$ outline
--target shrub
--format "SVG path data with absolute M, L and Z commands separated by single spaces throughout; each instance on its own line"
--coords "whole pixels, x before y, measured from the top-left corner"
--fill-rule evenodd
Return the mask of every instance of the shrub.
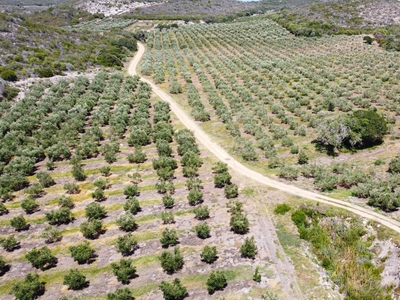
M 165 208 L 172 208 L 174 205 L 174 200 L 169 194 L 165 194 L 162 198 L 163 203 Z
M 225 288 L 227 284 L 227 280 L 225 275 L 223 271 L 212 271 L 208 278 L 206 283 L 208 292 L 211 294 L 212 294 L 217 290 L 221 290 Z
M 198 237 L 202 239 L 208 238 L 210 233 L 210 228 L 207 223 L 203 223 L 201 224 L 200 224 L 195 227 L 195 231 L 196 231 Z
M 111 170 L 110 166 L 104 166 L 100 168 L 100 171 L 102 175 L 106 177 L 110 176 L 111 172 Z
M 174 223 L 174 214 L 171 212 L 162 212 L 161 217 L 162 220 L 164 224 L 169 224 Z
M 197 207 L 196 207 L 193 211 L 195 215 L 196 219 L 201 220 L 203 220 L 209 218 L 209 209 L 207 205 L 201 205 Z
M 6 81 L 14 82 L 18 80 L 18 78 L 16 74 L 12 69 L 6 68 L 0 73 L 0 77 Z
M 138 144 L 136 147 L 135 145 L 135 150 L 133 154 L 128 154 L 127 158 L 130 164 L 131 163 L 138 163 L 136 164 L 142 163 L 146 161 L 146 154 L 142 151 L 140 146 Z
M 136 269 L 132 264 L 133 260 L 131 259 L 121 259 L 119 263 L 111 263 L 111 265 L 114 275 L 117 277 L 118 281 L 122 282 L 124 284 L 129 284 L 131 278 L 135 276 L 136 274 Z
M 259 272 L 259 267 L 256 267 L 255 271 L 253 275 L 253 280 L 258 283 L 262 282 L 261 281 L 261 274 Z
M 7 265 L 6 262 L 2 256 L 0 256 L 0 276 L 2 275 Z
M 58 199 L 58 205 L 61 207 L 70 208 L 70 209 L 74 207 L 74 204 L 71 198 L 71 197 L 63 195 L 59 198 Z
M 217 174 L 226 173 L 228 172 L 228 167 L 226 163 L 220 162 L 216 162 L 218 163 L 214 163 L 212 167 L 212 171 Z
M 38 249 L 34 248 L 25 255 L 25 258 L 31 263 L 33 267 L 44 270 L 45 269 L 54 266 L 56 263 L 56 257 L 52 255 L 50 250 L 45 246 L 43 247 Z
M 194 189 L 190 190 L 188 195 L 187 197 L 190 205 L 195 205 L 202 201 L 203 195 L 203 193 L 198 189 Z
M 124 195 L 128 197 L 133 197 L 138 195 L 138 186 L 137 184 L 133 184 L 129 186 L 127 186 L 124 190 Z
M 117 224 L 122 230 L 127 231 L 133 231 L 137 229 L 138 227 L 138 226 L 135 219 L 131 213 L 128 212 L 123 215 L 119 216 L 116 222 Z
M 13 236 L 15 235 L 9 235 L 8 237 L 4 238 L 0 238 L 0 245 L 7 251 L 12 251 L 18 248 L 19 246 L 19 241 Z
M 390 161 L 388 171 L 389 173 L 396 174 L 400 173 L 400 157 L 395 157 L 397 158 L 394 158 Z
M 236 198 L 238 195 L 238 187 L 235 183 L 231 184 L 225 185 L 224 192 L 225 196 L 227 199 Z
M 209 264 L 214 262 L 217 258 L 217 251 L 216 246 L 210 246 L 206 245 L 203 249 L 200 255 L 201 259 Z
M 53 243 L 60 240 L 61 238 L 61 234 L 57 229 L 55 226 L 46 226 L 46 227 L 42 233 L 40 238 L 44 238 L 46 243 Z
M 187 294 L 187 288 L 183 286 L 178 278 L 175 278 L 172 283 L 167 283 L 169 282 L 162 281 L 160 285 L 160 289 L 163 293 L 164 299 L 167 300 L 181 300 L 185 298 Z
M 306 227 L 307 222 L 306 220 L 306 216 L 304 212 L 305 211 L 300 210 L 296 210 L 293 214 L 292 212 L 291 220 L 295 223 L 297 227 Z
M 65 275 L 64 277 L 63 284 L 68 286 L 70 290 L 71 289 L 74 290 L 78 290 L 82 288 L 86 285 L 86 277 L 79 272 L 79 270 L 75 269 L 70 269 Z
M 135 214 L 139 212 L 141 208 L 140 209 L 140 204 L 138 199 L 135 197 L 131 197 L 127 199 L 124 205 L 124 209 L 127 213 L 128 212 L 132 214 Z
M 8 210 L 5 205 L 1 202 L 0 203 L 0 216 L 8 213 Z
M 189 191 L 193 189 L 199 189 L 201 188 L 202 180 L 198 178 L 189 178 L 186 182 L 186 186 Z
M 300 151 L 298 157 L 298 164 L 303 165 L 303 164 L 307 164 L 309 159 L 305 152 L 304 151 Z
M 137 246 L 138 243 L 137 242 L 136 238 L 130 233 L 127 234 L 123 236 L 119 236 L 116 243 L 117 248 L 120 253 L 124 256 L 130 255 L 134 250 Z
M 33 197 L 29 197 L 22 200 L 21 205 L 22 209 L 24 209 L 27 214 L 30 214 L 36 211 L 39 206 L 36 202 L 34 198 Z
M 234 200 L 230 200 L 227 205 L 227 209 L 228 208 L 230 213 L 233 214 L 242 213 L 243 211 L 243 202 L 241 202 L 237 200 L 233 201 Z
M 39 280 L 39 275 L 35 274 L 28 273 L 23 281 L 19 281 L 14 283 L 13 284 L 11 292 L 16 298 L 18 300 L 29 300 L 34 299 L 43 294 L 45 290 L 45 284 Z
M 86 217 L 90 219 L 102 219 L 105 215 L 106 212 L 105 211 L 104 207 L 100 206 L 99 204 L 94 202 L 95 203 L 91 203 L 86 206 L 85 213 Z
M 77 164 L 74 164 L 72 170 L 72 176 L 78 181 L 82 181 L 86 179 L 86 176 L 83 169 L 81 165 Z
M 94 200 L 97 201 L 101 201 L 105 199 L 105 197 L 104 190 L 101 188 L 97 188 L 91 195 Z
M 107 300 L 134 300 L 134 296 L 133 298 L 131 291 L 130 292 L 129 288 L 118 288 L 115 292 L 107 294 Z
M 162 252 L 160 257 L 161 265 L 164 271 L 165 271 L 169 274 L 171 274 L 182 268 L 183 264 L 184 264 L 183 257 L 180 252 L 179 247 L 174 247 L 174 252 L 166 250 Z
M 20 231 L 28 229 L 29 225 L 27 223 L 25 219 L 22 215 L 20 215 L 11 219 L 10 224 L 16 231 Z
M 69 208 L 67 207 L 61 207 L 61 208 L 57 210 L 53 210 L 47 213 L 45 213 L 46 220 L 51 224 L 55 224 L 58 225 L 63 224 L 67 224 L 73 220 L 73 217 L 71 212 Z
M 249 222 L 246 216 L 242 213 L 236 213 L 232 215 L 230 221 L 231 230 L 238 234 L 244 234 L 248 232 L 249 228 Z
M 33 184 L 32 186 L 25 189 L 25 193 L 31 196 L 32 197 L 39 197 L 45 194 L 43 188 L 40 184 Z
M 102 221 L 97 219 L 93 219 L 88 222 L 85 222 L 81 223 L 80 228 L 80 230 L 84 237 L 90 239 L 94 239 L 98 237 L 101 233 L 103 229 L 103 226 Z
M 176 230 L 167 228 L 162 232 L 162 238 L 161 236 L 160 241 L 163 247 L 167 247 L 176 245 L 178 242 L 178 236 Z
M 38 179 L 40 184 L 44 187 L 49 187 L 55 184 L 55 182 L 49 173 L 42 171 L 41 171 L 37 173 L 36 176 Z
M 285 213 L 290 211 L 291 207 L 289 205 L 285 204 L 279 204 L 279 206 L 278 204 L 274 210 L 274 213 L 277 214 L 284 215 Z
M 80 244 L 76 246 L 71 246 L 70 245 L 69 250 L 71 253 L 72 258 L 80 264 L 86 263 L 90 261 L 93 257 L 95 251 L 94 250 L 86 240 L 85 242 Z
M 298 171 L 295 167 L 289 166 L 283 166 L 279 171 L 279 177 L 289 180 L 296 180 L 298 176 Z
M 374 40 L 374 39 L 369 36 L 364 36 L 363 39 L 364 42 L 368 44 L 372 44 Z
M 54 72 L 53 69 L 49 68 L 39 68 L 41 69 L 36 69 L 35 72 L 38 73 L 38 74 L 40 78 L 47 78 L 52 77 L 54 76 Z
M 244 244 L 241 246 L 240 251 L 243 257 L 252 258 L 254 258 L 257 252 L 257 247 L 254 241 L 254 237 L 250 237 L 252 238 L 246 238 Z
M 225 173 L 217 173 L 214 177 L 214 183 L 215 187 L 220 188 L 224 187 L 226 185 L 231 183 L 230 181 L 232 177 L 231 176 L 228 172 L 223 172 Z
M 64 188 L 67 192 L 69 194 L 78 194 L 80 192 L 80 188 L 79 187 L 76 183 L 66 183 L 65 185 L 64 183 Z

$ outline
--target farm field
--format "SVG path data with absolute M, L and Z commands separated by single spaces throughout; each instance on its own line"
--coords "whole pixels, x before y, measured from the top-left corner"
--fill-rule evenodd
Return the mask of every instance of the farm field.
M 228 24 L 196 25 L 165 31 L 151 33 L 147 42 L 148 50 L 145 54 L 141 67 L 142 75 L 149 76 L 161 87 L 176 95 L 175 99 L 198 121 L 202 122 L 202 128 L 233 154 L 257 171 L 291 181 L 299 186 L 329 192 L 332 196 L 349 199 L 361 205 L 369 204 L 388 212 L 393 211 L 399 204 L 399 196 L 396 191 L 398 176 L 391 166 L 395 165 L 399 133 L 398 121 L 399 81 L 399 53 L 384 51 L 376 46 L 363 43 L 363 36 L 334 36 L 318 38 L 307 38 L 295 37 L 279 25 L 265 17 L 252 17 Z M 338 142 L 330 140 L 326 132 L 336 132 L 341 118 L 352 118 L 356 110 L 376 110 L 377 115 L 382 115 L 388 129 L 382 143 L 367 148 L 343 146 L 344 138 L 337 134 Z M 380 185 L 374 182 L 375 178 L 380 178 Z

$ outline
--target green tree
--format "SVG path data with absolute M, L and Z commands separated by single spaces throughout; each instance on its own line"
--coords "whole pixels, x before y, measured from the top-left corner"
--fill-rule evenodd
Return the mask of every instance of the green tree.
M 240 251 L 243 257 L 252 258 L 254 258 L 257 252 L 257 247 L 254 240 L 254 237 L 248 238 L 246 237 L 244 244 L 241 246 Z
M 195 208 L 194 209 L 193 211 L 195 215 L 196 219 L 200 220 L 204 220 L 208 218 L 209 218 L 209 209 L 207 205 L 200 205 Z
M 141 208 L 140 209 L 140 204 L 138 199 L 137 198 L 133 196 L 134 197 L 129 197 L 126 201 L 124 205 L 124 209 L 127 213 L 128 212 L 132 214 L 135 214 L 139 212 Z
M 217 254 L 217 250 L 216 246 L 210 246 L 206 245 L 203 249 L 200 255 L 201 259 L 206 262 L 210 264 L 214 262 L 218 257 Z
M 208 224 L 206 223 L 201 223 L 195 227 L 195 231 L 196 231 L 198 237 L 202 239 L 208 238 L 210 235 L 210 228 Z
M 70 209 L 74 207 L 74 204 L 71 197 L 64 195 L 62 195 L 57 201 L 59 206 L 62 207 L 70 208 Z
M 128 186 L 124 189 L 124 195 L 128 197 L 133 197 L 138 195 L 138 186 L 137 184 L 133 184 Z
M 25 255 L 25 258 L 31 263 L 33 267 L 44 270 L 48 268 L 52 267 L 56 264 L 57 260 L 55 256 L 52 255 L 50 249 L 48 249 L 45 245 L 44 247 L 37 249 L 36 247 L 34 248 Z
M 244 234 L 248 232 L 249 228 L 249 222 L 246 216 L 242 213 L 236 213 L 231 216 L 230 223 L 231 228 L 235 233 L 240 234 Z
M 23 209 L 24 209 L 26 213 L 31 214 L 36 211 L 39 206 L 36 202 L 34 198 L 32 197 L 28 197 L 24 199 L 23 199 L 21 203 L 22 210 Z
M 160 289 L 163 293 L 164 299 L 169 300 L 180 300 L 184 299 L 187 295 L 187 291 L 186 287 L 183 286 L 178 278 L 176 278 L 171 282 L 173 283 L 167 283 L 169 282 L 162 281 L 160 285 Z
M 43 294 L 45 290 L 45 284 L 39 280 L 39 275 L 35 274 L 28 273 L 25 277 L 24 280 L 15 282 L 12 287 L 11 293 L 15 296 L 17 300 L 32 300 Z
M 164 224 L 169 224 L 174 223 L 174 216 L 173 212 L 162 212 L 161 217 L 162 220 Z
M 171 251 L 165 250 L 162 252 L 160 257 L 161 265 L 164 271 L 165 271 L 169 274 L 171 274 L 182 268 L 184 263 L 182 254 L 181 253 L 179 249 L 180 248 L 176 246 L 173 252 Z
M 93 257 L 95 251 L 86 240 L 85 242 L 80 244 L 76 246 L 71 246 L 70 245 L 69 250 L 71 253 L 72 258 L 80 264 L 86 263 L 90 261 Z
M 115 291 L 115 292 L 107 294 L 107 300 L 134 300 L 134 296 L 133 298 L 131 291 L 130 292 L 129 288 L 120 288 Z
M 232 177 L 231 176 L 228 172 L 222 172 L 224 173 L 219 173 L 215 174 L 214 179 L 214 183 L 215 187 L 220 188 L 224 187 L 226 185 L 231 183 L 230 181 Z
M 227 280 L 224 272 L 222 271 L 212 271 L 208 278 L 206 283 L 208 292 L 211 294 L 212 294 L 217 290 L 221 290 L 225 288 L 227 284 Z
M 93 219 L 102 219 L 105 215 L 106 213 L 104 207 L 100 206 L 98 203 L 92 202 L 94 203 L 91 203 L 86 206 L 85 213 L 86 217 L 92 220 Z
M 130 255 L 136 248 L 138 243 L 136 238 L 130 233 L 127 234 L 123 236 L 119 236 L 117 239 L 116 246 L 119 252 L 124 256 Z
M 8 212 L 8 210 L 5 205 L 1 202 L 0 203 L 0 216 L 3 215 L 7 214 Z
M 106 177 L 110 176 L 111 172 L 111 170 L 110 166 L 104 166 L 100 168 L 100 171 L 102 175 Z
M 253 275 L 253 280 L 258 283 L 260 283 L 262 278 L 260 273 L 259 272 L 259 267 L 256 267 L 255 271 Z
M 137 229 L 138 228 L 138 224 L 137 224 L 135 219 L 131 213 L 128 212 L 118 217 L 116 222 L 117 224 L 122 230 L 127 231 L 133 231 Z
M 54 224 L 58 225 L 63 224 L 67 224 L 73 220 L 73 217 L 71 211 L 68 207 L 61 207 L 61 208 L 57 210 L 53 210 L 45 214 L 46 219 L 50 224 Z
M 296 210 L 291 216 L 291 220 L 294 222 L 297 227 L 306 227 L 307 223 L 306 214 L 301 210 Z
M 300 151 L 298 157 L 298 164 L 303 165 L 303 164 L 307 164 L 309 159 L 305 152 L 304 151 Z
M 238 186 L 236 184 L 232 183 L 233 184 L 229 184 L 225 185 L 224 192 L 226 198 L 229 199 L 235 198 L 237 197 L 239 193 L 238 190 Z
M 160 241 L 163 247 L 167 247 L 176 245 L 178 242 L 178 237 L 177 233 L 175 229 L 171 229 L 167 228 L 162 232 L 162 238 L 161 236 Z
M 165 208 L 172 208 L 174 205 L 174 200 L 171 195 L 167 194 L 165 194 L 164 196 L 163 194 L 162 201 L 163 203 Z
M 72 170 L 72 176 L 78 181 L 82 181 L 86 179 L 86 176 L 82 167 L 80 164 L 74 164 Z
M 388 172 L 393 174 L 397 174 L 400 173 L 400 156 L 396 156 L 398 157 L 392 159 L 389 164 Z
M 10 224 L 16 231 L 20 231 L 28 229 L 29 225 L 26 221 L 24 217 L 23 218 L 22 214 L 11 219 Z
M 111 265 L 114 275 L 117 277 L 118 281 L 122 282 L 124 284 L 129 284 L 131 278 L 133 278 L 136 274 L 136 269 L 132 264 L 133 260 L 131 259 L 122 259 L 117 263 L 111 263 Z
M 203 198 L 203 193 L 198 189 L 193 189 L 191 190 L 190 190 L 188 195 L 187 198 L 189 202 L 190 205 L 195 205 L 201 202 Z
M 80 228 L 80 230 L 84 237 L 90 239 L 94 239 L 98 237 L 101 233 L 103 229 L 103 225 L 102 221 L 97 219 L 92 219 L 94 220 L 89 220 L 91 221 L 81 223 Z
M 18 248 L 19 246 L 19 242 L 15 237 L 14 235 L 9 235 L 9 236 L 4 238 L 0 237 L 0 244 L 4 249 L 5 250 L 10 252 Z
M 102 188 L 97 188 L 91 195 L 94 200 L 96 201 L 100 201 L 105 200 L 105 196 L 104 191 Z
M 63 186 L 65 190 L 66 190 L 68 194 L 77 194 L 81 191 L 80 190 L 79 186 L 75 183 L 65 183 L 67 184 L 63 184 L 65 185 Z
M 366 147 L 378 143 L 382 142 L 383 137 L 388 132 L 387 122 L 384 117 L 379 114 L 373 110 L 358 110 L 353 112 L 350 125 L 351 130 L 361 135 L 361 146 Z
M 61 233 L 57 230 L 58 229 L 54 226 L 48 225 L 50 226 L 46 226 L 44 230 L 40 236 L 42 238 L 44 238 L 46 243 L 53 243 L 57 241 L 61 240 Z
M 214 163 L 212 167 L 212 171 L 217 174 L 227 173 L 228 171 L 228 167 L 226 163 L 221 162 L 218 162 Z
M 291 207 L 289 205 L 285 204 L 279 204 L 279 206 L 278 204 L 274 210 L 274 213 L 277 214 L 284 215 L 285 213 L 290 211 L 291 209 Z
M 7 264 L 3 257 L 1 255 L 0 258 L 0 276 L 4 274 L 2 273 L 4 273 L 7 266 Z
M 37 179 L 38 177 L 39 182 L 42 186 L 46 188 L 51 186 L 55 184 L 55 182 L 49 173 L 42 171 L 38 172 L 36 175 Z
M 79 271 L 78 269 L 70 269 L 65 275 L 64 277 L 63 284 L 68 286 L 70 288 L 68 289 L 77 290 L 81 289 L 87 284 L 86 277 L 87 276 L 82 275 Z

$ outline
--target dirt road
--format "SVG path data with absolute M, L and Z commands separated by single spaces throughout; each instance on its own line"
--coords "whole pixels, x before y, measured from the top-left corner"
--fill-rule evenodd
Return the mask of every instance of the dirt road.
M 394 220 L 388 217 L 384 216 L 369 209 L 358 206 L 354 204 L 332 198 L 313 192 L 309 191 L 274 180 L 248 168 L 236 160 L 231 156 L 223 148 L 212 141 L 209 135 L 205 133 L 189 115 L 173 100 L 171 96 L 152 82 L 142 77 L 141 80 L 150 84 L 154 92 L 162 99 L 170 104 L 171 109 L 182 123 L 189 129 L 193 131 L 196 137 L 207 149 L 221 160 L 225 162 L 235 171 L 260 183 L 300 197 L 313 200 L 324 203 L 344 209 L 367 219 L 375 221 L 400 233 L 400 222 Z M 145 48 L 142 43 L 138 43 L 138 52 L 129 64 L 128 71 L 129 75 L 137 75 L 137 66 L 144 54 Z

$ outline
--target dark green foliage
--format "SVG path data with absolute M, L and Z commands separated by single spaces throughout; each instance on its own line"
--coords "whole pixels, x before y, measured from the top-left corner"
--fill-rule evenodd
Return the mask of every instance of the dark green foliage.
M 103 166 L 105 167 L 101 167 L 100 170 L 101 174 L 106 177 L 108 177 L 111 173 L 110 174 L 111 169 L 110 166 Z
M 125 284 L 129 284 L 131 278 L 133 278 L 136 274 L 136 269 L 132 264 L 133 260 L 129 259 L 120 259 L 119 264 L 117 263 L 111 263 L 111 266 L 114 274 L 121 283 Z
M 42 238 L 44 238 L 46 243 L 53 243 L 57 241 L 61 240 L 61 234 L 57 229 L 55 226 L 46 226 L 46 227 L 40 236 Z
M 24 209 L 26 213 L 30 214 L 36 211 L 39 206 L 36 202 L 34 198 L 33 197 L 29 197 L 22 200 L 21 205 L 22 209 Z
M 227 284 L 227 280 L 225 275 L 223 271 L 212 271 L 208 278 L 206 283 L 208 292 L 212 295 L 215 291 L 224 289 L 225 288 Z
M 193 212 L 194 212 L 196 219 L 200 220 L 204 220 L 208 218 L 209 218 L 209 209 L 207 205 L 199 205 L 198 207 L 194 208 Z
M 249 228 L 249 222 L 246 216 L 242 213 L 234 213 L 231 217 L 230 222 L 231 230 L 238 234 L 244 234 L 248 232 Z
M 86 179 L 86 176 L 83 169 L 81 165 L 77 164 L 74 164 L 72 170 L 72 176 L 78 181 L 82 181 Z
M 101 233 L 103 229 L 103 225 L 101 220 L 95 219 L 91 220 L 90 221 L 81 223 L 80 228 L 80 230 L 84 237 L 90 239 L 94 239 L 98 237 Z
M 387 122 L 384 117 L 383 117 L 373 110 L 358 110 L 352 113 L 352 121 L 355 123 L 351 123 L 350 127 L 354 132 L 359 133 L 362 141 L 361 147 L 366 147 L 382 142 L 383 137 L 388 132 Z
M 226 185 L 231 183 L 230 181 L 232 177 L 231 176 L 228 172 L 224 172 L 222 173 L 217 173 L 214 177 L 214 183 L 215 187 L 220 188 L 224 187 Z
M 284 215 L 285 213 L 290 211 L 291 209 L 291 207 L 289 205 L 285 204 L 279 204 L 279 206 L 278 204 L 274 210 L 274 213 L 277 214 Z
M 9 252 L 14 250 L 18 248 L 19 246 L 19 241 L 13 236 L 15 235 L 10 235 L 4 238 L 1 237 L 0 240 L 0 245 L 5 249 L 3 250 L 9 251 Z
M 195 231 L 196 231 L 198 237 L 202 239 L 208 238 L 210 235 L 210 228 L 207 223 L 201 223 L 195 227 Z
M 172 149 L 167 141 L 163 140 L 157 140 L 156 144 L 157 152 L 160 157 L 164 156 L 166 157 L 170 157 L 172 153 Z
M 36 175 L 38 179 L 40 184 L 44 187 L 46 188 L 51 186 L 55 184 L 55 182 L 52 178 L 49 173 L 42 171 L 41 171 L 36 174 Z
M 22 215 L 20 215 L 11 219 L 10 224 L 16 231 L 20 231 L 28 229 L 29 225 L 27 223 L 25 219 Z
M 128 197 L 133 197 L 138 195 L 138 193 L 139 189 L 137 184 L 133 184 L 128 186 L 124 189 L 124 195 Z
M 191 189 L 187 197 L 188 200 L 190 205 L 195 205 L 201 202 L 202 202 L 203 197 L 203 193 L 198 189 Z
M 168 274 L 172 274 L 178 270 L 182 268 L 183 264 L 184 264 L 183 257 L 179 249 L 179 247 L 175 247 L 173 253 L 172 251 L 164 250 L 161 254 L 160 258 L 162 269 L 168 273 Z
M 165 208 L 172 208 L 174 205 L 174 200 L 171 195 L 167 194 L 165 194 L 164 196 L 163 194 L 162 200 Z
M 241 245 L 240 252 L 243 257 L 250 258 L 254 258 L 257 252 L 257 247 L 254 241 L 254 237 L 248 238 L 246 237 L 244 244 L 242 246 Z
M 226 173 L 228 172 L 228 168 L 226 163 L 220 162 L 218 162 L 214 164 L 213 165 L 212 169 L 214 173 L 219 174 Z
M 135 150 L 133 154 L 128 154 L 127 158 L 130 164 L 131 163 L 142 163 L 146 161 L 146 154 L 142 151 L 140 146 L 138 144 L 136 147 L 135 145 Z
M 178 237 L 177 233 L 175 229 L 171 229 L 167 228 L 162 232 L 162 236 L 160 239 L 162 246 L 167 248 L 167 247 L 176 245 L 178 242 Z
M 129 213 L 134 214 L 138 213 L 140 210 L 140 205 L 139 200 L 135 197 L 129 197 L 126 201 L 124 205 L 124 210 Z
M 1 202 L 0 203 L 0 216 L 8 213 L 8 210 L 5 205 Z
M 224 192 L 226 198 L 229 199 L 236 198 L 238 195 L 238 186 L 236 184 L 232 183 L 232 184 L 225 185 Z
M 16 74 L 13 69 L 6 68 L 0 72 L 0 77 L 5 80 L 7 81 L 14 82 L 18 80 L 18 78 Z
M 71 269 L 65 274 L 63 282 L 64 285 L 68 285 L 69 289 L 76 290 L 82 289 L 86 284 L 86 276 L 82 275 L 79 271 L 78 269 Z
M 297 210 L 292 214 L 291 218 L 292 220 L 296 225 L 298 227 L 305 227 L 307 224 L 306 216 L 303 210 Z
M 44 270 L 55 265 L 57 260 L 55 256 L 52 255 L 50 250 L 45 246 L 43 247 L 38 249 L 34 248 L 25 255 L 25 258 L 31 263 L 33 267 Z
M 374 40 L 374 39 L 369 36 L 364 36 L 363 39 L 364 42 L 368 44 L 372 44 Z
M 39 280 L 39 275 L 35 274 L 28 273 L 25 277 L 25 279 L 21 281 L 15 282 L 12 287 L 11 293 L 15 296 L 17 300 L 31 300 L 36 298 L 44 293 L 45 289 L 45 284 Z
M 116 243 L 116 246 L 118 250 L 121 254 L 125 256 L 129 255 L 134 251 L 137 246 L 137 241 L 135 237 L 130 233 L 127 234 L 123 236 L 119 236 Z
M 180 300 L 184 299 L 187 295 L 187 291 L 186 287 L 183 286 L 178 278 L 176 278 L 171 282 L 173 283 L 167 283 L 169 282 L 162 281 L 160 285 L 160 289 L 163 293 L 164 299 L 167 300 Z
M 46 78 L 53 77 L 54 75 L 54 70 L 50 68 L 40 68 L 39 70 L 39 68 L 35 70 L 36 74 L 37 72 L 40 78 Z
M 303 164 L 307 164 L 309 159 L 307 155 L 304 151 L 300 151 L 298 157 L 298 164 L 303 165 Z
M 210 264 L 214 262 L 218 257 L 217 254 L 217 250 L 216 246 L 210 246 L 206 245 L 203 249 L 200 255 L 201 259 L 206 262 Z
M 59 225 L 62 224 L 67 224 L 73 220 L 74 219 L 72 215 L 71 210 L 67 207 L 61 207 L 60 209 L 49 211 L 51 212 L 46 213 L 46 220 L 51 224 Z
M 118 288 L 115 292 L 107 294 L 107 300 L 134 300 L 134 296 L 133 298 L 131 291 L 130 292 L 129 288 Z
M 45 193 L 42 186 L 39 184 L 33 184 L 33 185 L 25 189 L 25 193 L 31 196 L 32 197 L 39 197 L 45 194 Z
M 94 250 L 86 240 L 85 242 L 80 244 L 76 246 L 71 246 L 70 245 L 69 250 L 71 253 L 72 258 L 80 264 L 86 263 L 90 261 L 93 257 L 95 251 Z
M 58 204 L 60 207 L 73 208 L 74 206 L 74 204 L 71 198 L 71 197 L 64 195 L 63 195 L 59 198 L 58 199 Z
M 90 219 L 102 219 L 105 215 L 106 213 L 104 207 L 100 206 L 98 203 L 92 202 L 94 203 L 91 203 L 86 206 L 85 213 L 86 217 Z
M 138 226 L 135 219 L 131 213 L 128 212 L 123 215 L 119 216 L 116 222 L 117 224 L 122 230 L 127 231 L 133 231 L 137 229 L 138 227 Z
M 6 262 L 2 256 L 0 256 L 0 276 L 2 275 L 7 265 Z
M 105 199 L 105 197 L 104 190 L 101 188 L 97 188 L 91 195 L 94 200 L 97 201 L 101 201 Z
M 400 158 L 398 155 L 397 157 L 392 159 L 389 164 L 388 172 L 393 174 L 397 174 L 400 173 Z
M 79 186 L 75 183 L 67 183 L 65 184 L 64 184 L 63 188 L 68 192 L 66 193 L 73 194 L 77 194 L 81 191 L 80 190 Z
M 256 267 L 255 271 L 253 275 L 253 280 L 258 283 L 262 282 L 261 281 L 261 274 L 259 272 L 259 267 Z

